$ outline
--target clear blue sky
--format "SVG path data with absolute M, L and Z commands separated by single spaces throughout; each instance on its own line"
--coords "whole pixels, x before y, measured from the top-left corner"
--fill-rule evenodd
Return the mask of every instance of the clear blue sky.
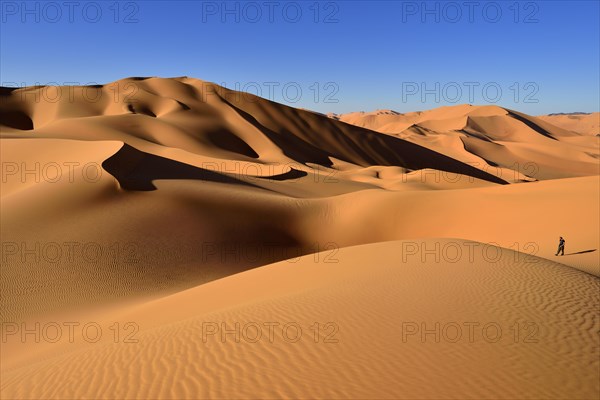
M 70 3 L 60 0 L 55 2 L 2 1 L 0 52 L 1 81 L 4 86 L 41 84 L 104 83 L 130 76 L 190 76 L 245 90 L 279 102 L 322 112 L 343 112 L 388 108 L 404 112 L 462 103 L 497 104 L 535 115 L 554 112 L 600 111 L 599 1 L 442 1 L 438 2 L 406 1 L 274 1 L 238 2 L 206 1 L 77 1 Z

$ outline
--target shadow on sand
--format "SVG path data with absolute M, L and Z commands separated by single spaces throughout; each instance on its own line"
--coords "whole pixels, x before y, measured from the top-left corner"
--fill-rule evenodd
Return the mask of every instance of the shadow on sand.
M 590 249 L 592 250 L 587 250 L 571 253 L 565 253 L 565 256 L 570 255 L 574 255 L 588 253 L 594 252 L 598 249 Z
M 270 190 L 225 174 L 187 164 L 152 154 L 141 151 L 125 143 L 120 150 L 102 163 L 104 169 L 117 179 L 121 188 L 130 191 L 152 191 L 157 189 L 152 181 L 157 180 L 178 179 L 197 180 L 233 184 Z M 264 180 L 282 181 L 299 178 L 307 175 L 307 172 L 292 169 L 288 172 L 272 176 L 260 176 Z

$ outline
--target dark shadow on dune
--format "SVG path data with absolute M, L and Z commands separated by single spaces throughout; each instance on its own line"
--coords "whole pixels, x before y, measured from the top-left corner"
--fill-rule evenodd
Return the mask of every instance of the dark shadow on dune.
M 263 189 L 259 186 L 222 174 L 141 151 L 128 145 L 124 144 L 120 150 L 101 164 L 103 168 L 118 180 L 120 185 L 124 190 L 139 191 L 152 191 L 157 189 L 151 181 L 161 179 L 165 180 L 180 179 L 195 180 L 231 184 L 235 184 Z
M 466 137 L 471 137 L 484 141 L 495 144 L 501 146 L 501 145 L 495 142 L 484 134 L 473 129 L 472 126 L 478 126 L 475 122 L 470 119 L 470 117 L 467 117 L 467 123 L 463 129 L 462 129 L 458 131 L 466 135 Z M 471 123 L 470 127 L 469 123 Z M 480 129 L 482 128 L 477 128 Z
M 290 171 L 281 174 L 270 176 L 259 176 L 258 178 L 269 180 L 282 181 L 296 179 L 307 176 L 308 174 L 307 172 L 298 170 L 291 168 Z
M 305 165 L 309 162 L 329 167 L 333 165 L 329 158 L 329 154 L 321 149 L 309 143 L 286 131 L 284 134 L 279 134 L 262 125 L 256 118 L 249 113 L 241 109 L 223 97 L 219 95 L 222 101 L 228 105 L 249 123 L 256 127 L 266 136 L 281 149 L 286 156 Z
M 247 121 L 257 127 L 289 157 L 304 164 L 313 163 L 328 167 L 332 167 L 331 157 L 365 166 L 378 165 L 403 167 L 413 171 L 427 168 L 471 176 L 480 179 L 500 184 L 509 183 L 491 174 L 442 154 L 405 140 L 313 114 L 315 118 L 319 118 L 318 124 L 333 134 L 333 138 L 327 138 L 308 126 L 304 129 L 300 126 L 297 134 L 286 129 L 276 133 L 258 121 L 254 116 L 222 97 L 220 98 Z M 349 131 L 341 130 L 342 125 Z
M 4 111 L 0 113 L 0 125 L 6 126 L 10 128 L 22 130 L 31 130 L 34 128 L 32 119 L 28 115 L 21 111 Z
M 548 132 L 533 122 L 529 120 L 526 116 L 521 113 L 511 110 L 507 110 L 509 116 L 521 122 L 540 134 L 553 140 L 557 140 Z
M 139 114 L 149 116 L 155 118 L 156 118 L 156 114 L 151 110 L 147 107 L 134 105 L 135 104 L 128 104 L 127 107 L 128 111 L 132 113 L 133 114 Z
M 20 87 L 10 87 L 0 86 L 0 96 L 8 96 L 12 94 L 12 92 L 16 90 L 21 89 Z
M 407 128 L 405 129 L 407 130 L 411 129 L 411 133 L 415 133 L 421 136 L 425 136 L 432 131 L 416 124 L 412 124 Z
M 206 132 L 204 135 L 212 144 L 221 149 L 246 156 L 252 158 L 258 158 L 259 156 L 250 145 L 230 131 L 226 129 L 219 129 L 221 130 Z
M 589 253 L 594 252 L 598 249 L 589 249 L 591 250 L 587 250 L 571 253 L 565 253 L 565 257 L 567 255 L 575 255 Z
M 187 110 L 186 111 L 191 109 L 188 105 L 178 100 L 175 100 L 183 110 Z

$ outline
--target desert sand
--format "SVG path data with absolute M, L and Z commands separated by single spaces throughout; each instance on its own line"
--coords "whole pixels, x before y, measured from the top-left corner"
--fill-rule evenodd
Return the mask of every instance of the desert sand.
M 95 87 L 58 87 L 2 88 L 0 114 L 2 173 L 1 207 L 2 265 L 0 272 L 0 319 L 2 323 L 1 398 L 595 398 L 599 397 L 600 265 L 600 153 L 592 122 L 535 117 L 497 106 L 463 105 L 405 114 L 389 110 L 328 116 L 290 107 L 193 78 L 130 78 Z M 566 239 L 565 256 L 555 256 L 559 235 Z
M 593 113 L 570 113 L 554 114 L 539 116 L 538 118 L 560 127 L 566 129 L 586 135 L 600 135 L 600 112 L 595 112 Z

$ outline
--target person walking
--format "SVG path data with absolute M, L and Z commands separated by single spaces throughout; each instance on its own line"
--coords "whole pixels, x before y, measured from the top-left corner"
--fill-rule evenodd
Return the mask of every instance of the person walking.
M 564 247 L 565 241 L 562 236 L 559 239 L 559 244 L 557 252 L 555 255 L 556 256 L 558 256 L 559 253 L 561 253 L 561 256 L 564 256 Z

